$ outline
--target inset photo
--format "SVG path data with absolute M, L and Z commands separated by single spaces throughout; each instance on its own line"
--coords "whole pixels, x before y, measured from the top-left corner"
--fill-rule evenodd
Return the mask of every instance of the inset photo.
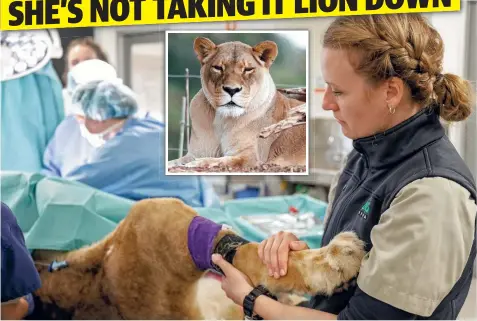
M 308 92 L 308 58 L 309 30 L 268 31 L 212 31 L 208 32 L 188 31 L 166 31 L 166 145 L 167 165 L 166 174 L 177 175 L 201 175 L 205 174 L 228 175 L 295 175 L 308 175 Z

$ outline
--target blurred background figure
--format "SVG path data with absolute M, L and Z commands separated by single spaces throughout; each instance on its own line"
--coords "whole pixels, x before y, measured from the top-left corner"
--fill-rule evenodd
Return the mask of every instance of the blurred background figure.
M 14 170 L 32 172 L 41 171 L 42 156 L 48 142 L 57 126 L 64 119 L 64 114 L 61 82 L 50 60 L 62 56 L 61 46 L 58 47 L 58 36 L 55 30 L 44 31 L 12 32 L 1 31 L 1 77 L 0 81 L 1 111 L 1 170 Z
M 68 86 L 68 73 L 74 66 L 83 61 L 94 59 L 97 59 L 109 63 L 106 53 L 103 50 L 91 37 L 80 37 L 82 38 L 77 38 L 71 41 L 66 49 L 66 52 L 64 56 L 64 69 L 62 79 L 64 87 Z M 63 95 L 65 106 L 65 112 L 68 116 L 71 112 L 71 97 L 66 89 L 63 90 Z
M 147 114 L 138 111 L 136 96 L 131 89 L 123 84 L 121 79 L 117 77 L 116 71 L 109 63 L 96 59 L 80 62 L 70 70 L 67 79 L 67 91 L 72 99 L 72 113 L 58 127 L 44 154 L 44 174 L 78 181 L 112 194 L 134 200 L 155 197 L 178 197 L 191 206 L 200 207 L 218 205 L 218 199 L 212 187 L 199 177 L 165 176 L 164 135 L 164 124 Z

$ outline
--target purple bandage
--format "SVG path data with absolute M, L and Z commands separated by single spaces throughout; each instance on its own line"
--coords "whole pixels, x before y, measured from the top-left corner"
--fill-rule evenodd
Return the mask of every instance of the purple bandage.
M 220 230 L 222 229 L 222 225 L 219 225 L 210 220 L 200 216 L 195 216 L 189 226 L 188 233 L 188 246 L 189 252 L 194 262 L 198 269 L 202 270 L 213 269 L 211 258 L 213 251 L 213 246 L 215 238 Z

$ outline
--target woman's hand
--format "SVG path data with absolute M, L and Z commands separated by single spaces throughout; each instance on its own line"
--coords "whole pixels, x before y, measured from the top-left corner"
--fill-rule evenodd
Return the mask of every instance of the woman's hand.
M 254 312 L 260 315 L 266 320 L 275 319 L 302 320 L 306 319 L 315 320 L 336 320 L 338 316 L 316 310 L 302 307 L 285 305 L 266 296 L 262 295 L 255 300 Z M 221 268 L 225 275 L 222 281 L 222 288 L 228 297 L 238 305 L 243 306 L 244 299 L 253 289 L 252 284 L 246 276 L 232 265 L 225 260 L 217 253 L 212 256 L 212 261 Z M 304 242 L 298 242 L 298 244 L 291 247 L 299 247 L 308 248 Z M 292 233 L 291 235 L 296 238 Z
M 245 274 L 241 272 L 229 263 L 218 254 L 214 254 L 212 257 L 212 262 L 221 268 L 225 275 L 222 281 L 222 288 L 228 297 L 237 304 L 241 306 L 243 305 L 244 298 L 253 290 L 252 283 Z
M 260 258 L 267 266 L 269 271 L 269 275 L 278 279 L 281 276 L 286 275 L 288 263 L 288 254 L 290 250 L 295 251 L 304 250 L 309 248 L 305 242 L 301 241 L 292 233 L 280 231 L 280 232 L 261 242 L 258 248 L 258 254 Z

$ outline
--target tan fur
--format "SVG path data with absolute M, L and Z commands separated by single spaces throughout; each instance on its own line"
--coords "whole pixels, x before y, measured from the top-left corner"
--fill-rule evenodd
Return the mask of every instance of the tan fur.
M 269 70 L 278 53 L 277 45 L 271 41 L 264 41 L 253 47 L 239 42 L 228 42 L 218 45 L 206 38 L 197 38 L 194 43 L 194 49 L 201 64 L 201 78 L 202 88 L 191 101 L 191 114 L 192 130 L 188 153 L 184 157 L 169 162 L 168 166 L 184 165 L 189 167 L 210 166 L 244 166 L 251 167 L 265 163 L 283 166 L 296 165 L 306 165 L 306 125 L 298 126 L 271 136 L 266 139 L 258 139 L 261 130 L 286 118 L 289 109 L 304 103 L 298 100 L 289 98 L 277 90 Z M 239 91 L 231 96 L 223 87 L 233 88 Z M 234 107 L 219 107 L 232 101 L 236 103 Z
M 224 293 L 219 291 L 216 283 L 214 292 L 200 287 L 214 282 L 202 280 L 204 273 L 196 268 L 188 249 L 188 226 L 197 214 L 192 208 L 175 199 L 148 199 L 136 203 L 128 215 L 113 232 L 98 243 L 63 255 L 70 267 L 49 274 L 44 266 L 38 266 L 43 287 L 35 293 L 45 305 L 50 303 L 70 312 L 74 319 L 219 319 L 243 319 L 241 309 L 226 298 Z M 249 243 L 238 248 L 233 264 L 250 278 L 254 285 L 263 284 L 276 294 L 283 293 L 310 294 L 322 293 L 331 294 L 335 288 L 357 274 L 364 254 L 363 244 L 353 233 L 347 232 L 339 235 L 326 247 L 320 249 L 291 252 L 287 276 L 277 279 L 268 276 L 267 269 L 258 258 L 257 243 Z M 234 231 L 222 229 L 214 240 L 215 244 L 224 236 Z M 219 300 L 226 305 L 220 306 L 212 304 Z
M 221 283 L 218 279 L 202 277 L 198 282 L 197 302 L 204 319 L 209 320 L 218 318 L 231 319 L 238 319 L 243 318 L 241 307 L 234 304 L 232 300 L 227 297 L 221 287 Z

